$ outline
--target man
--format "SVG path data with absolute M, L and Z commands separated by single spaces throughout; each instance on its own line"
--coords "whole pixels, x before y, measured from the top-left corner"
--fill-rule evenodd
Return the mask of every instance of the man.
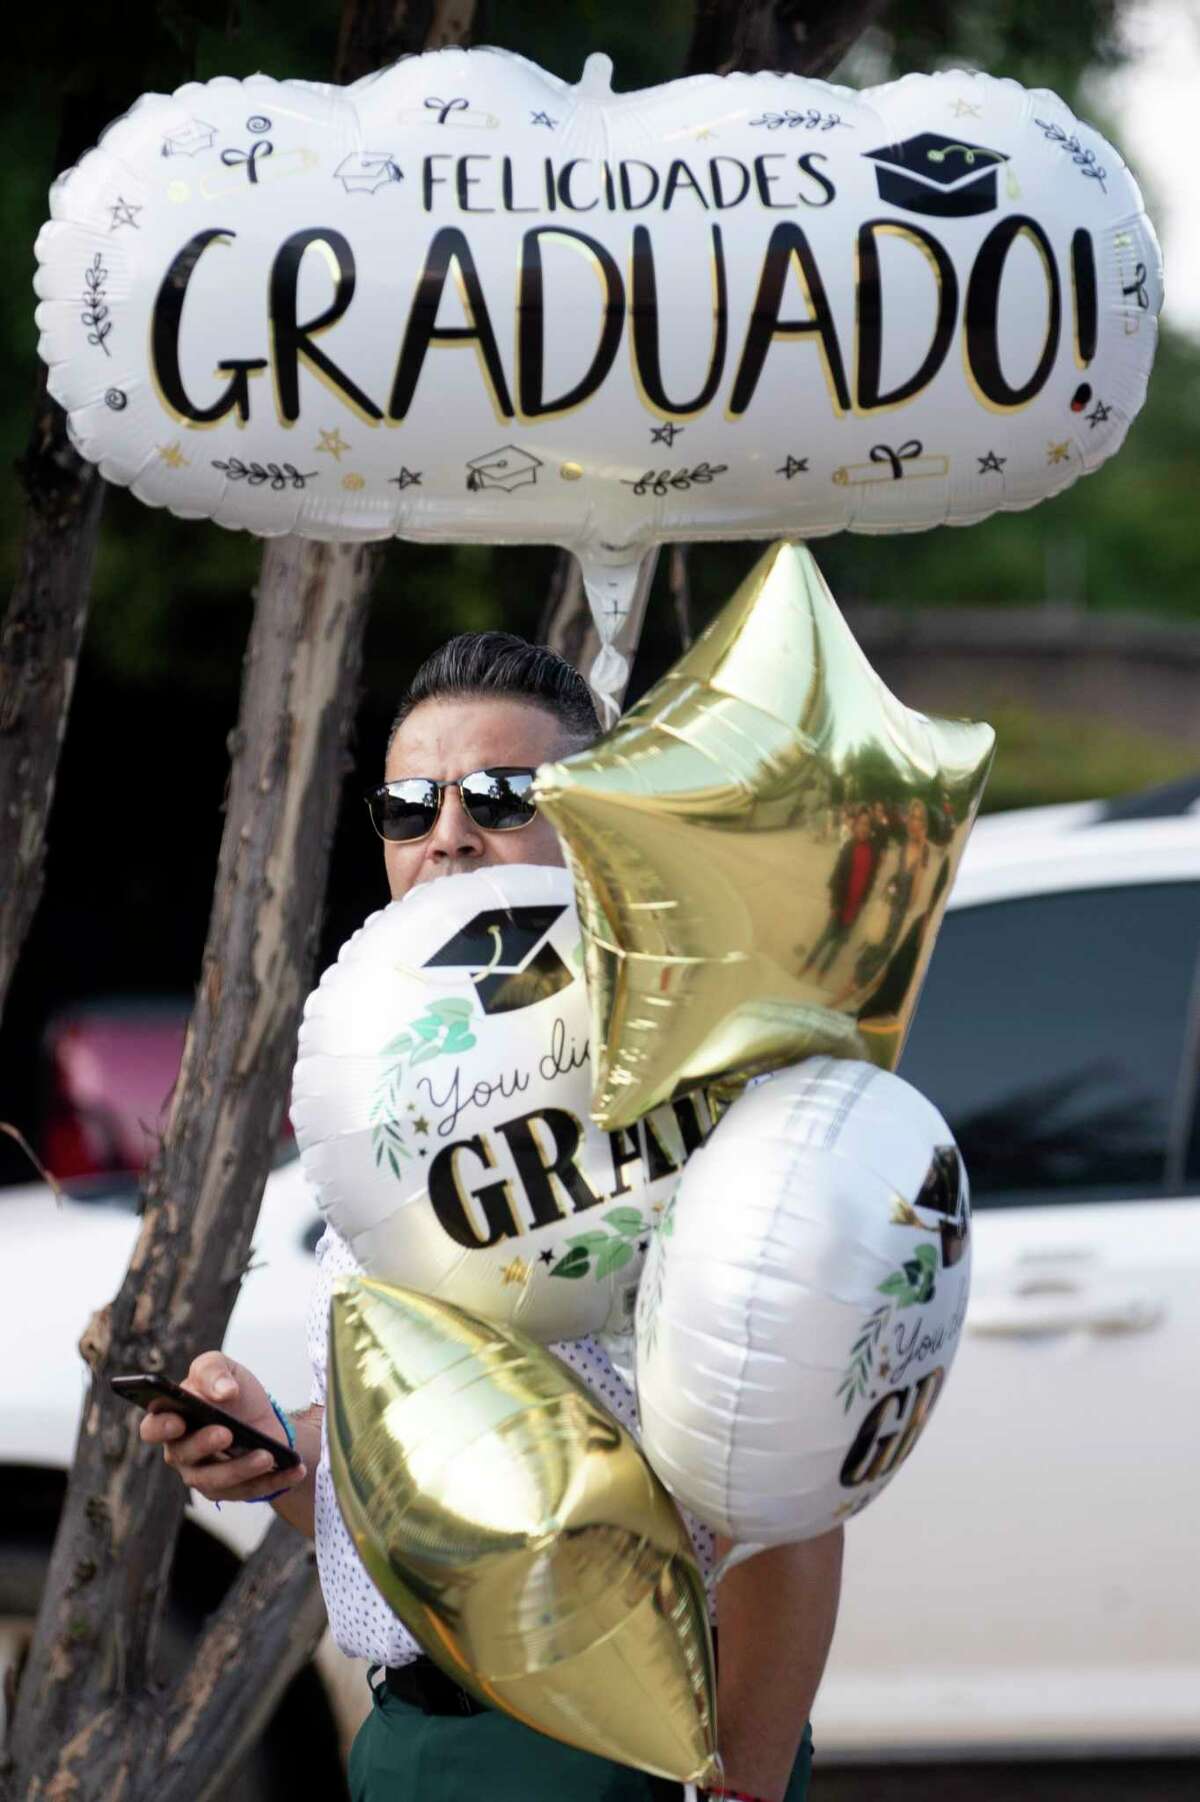
M 276 1473 L 266 1452 L 222 1460 L 230 1435 L 219 1427 L 188 1434 L 180 1416 L 158 1411 L 142 1420 L 142 1439 L 163 1445 L 165 1458 L 185 1483 L 213 1501 L 264 1502 L 316 1543 L 322 1586 L 335 1636 L 346 1653 L 371 1659 L 374 1706 L 351 1751 L 350 1774 L 353 1802 L 620 1802 L 679 1796 L 678 1788 L 557 1743 L 492 1710 L 479 1710 L 425 1658 L 367 1578 L 339 1515 L 322 1438 L 325 1322 L 333 1276 L 359 1269 L 344 1241 L 328 1228 L 318 1248 L 320 1275 L 309 1318 L 314 1372 L 314 1404 L 291 1419 L 301 1466 Z M 456 637 L 422 666 L 401 704 L 387 752 L 384 784 L 369 797 L 393 900 L 419 883 L 503 863 L 562 864 L 556 833 L 527 798 L 528 776 L 538 765 L 584 747 L 600 730 L 585 683 L 563 659 L 504 633 Z M 825 1662 L 836 1616 L 842 1549 L 840 1530 L 799 1546 L 775 1548 L 734 1567 L 717 1588 L 719 1732 L 727 1792 L 770 1802 L 799 1802 L 806 1792 L 812 1745 L 805 1724 Z M 184 1385 L 274 1438 L 283 1438 L 281 1422 L 259 1379 L 217 1350 L 195 1358 Z M 633 1427 L 633 1398 L 594 1339 L 553 1347 Z M 701 1562 L 712 1568 L 712 1536 L 697 1526 L 692 1530 Z

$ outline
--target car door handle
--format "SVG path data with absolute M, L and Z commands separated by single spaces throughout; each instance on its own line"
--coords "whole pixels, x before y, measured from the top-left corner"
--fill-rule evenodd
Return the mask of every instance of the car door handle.
M 1080 1330 L 1095 1332 L 1121 1333 L 1149 1330 L 1159 1323 L 1165 1310 L 1162 1302 L 1149 1295 L 1116 1292 L 1100 1293 L 1059 1291 L 976 1299 L 968 1307 L 966 1330 L 975 1335 L 997 1337 L 1029 1337 Z

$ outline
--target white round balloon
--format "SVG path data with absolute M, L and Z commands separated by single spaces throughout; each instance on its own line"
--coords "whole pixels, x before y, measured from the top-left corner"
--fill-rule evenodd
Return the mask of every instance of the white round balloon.
M 1145 394 L 1162 291 L 1159 252 L 1135 182 L 1116 151 L 1051 93 L 956 70 L 859 91 L 775 73 L 697 76 L 641 92 L 613 94 L 609 59 L 593 55 L 575 86 L 503 51 L 450 49 L 409 58 L 348 88 L 254 76 L 144 97 L 52 191 L 52 218 L 37 240 L 40 350 L 80 451 L 146 502 L 264 534 L 560 543 L 579 551 L 603 643 L 620 633 L 643 553 L 660 541 L 910 530 L 1028 507 L 1116 451 Z
M 866 1063 L 815 1058 L 763 1081 L 734 1103 L 705 1147 L 689 1164 L 647 1259 L 638 1300 L 636 1370 L 644 1452 L 681 1504 L 737 1543 L 770 1546 L 827 1532 L 875 1498 L 911 1452 L 943 1385 L 960 1336 L 968 1296 L 970 1261 L 968 1184 L 952 1135 L 938 1111 L 903 1080 Z
M 699 1094 L 659 1110 L 628 1132 L 605 1133 L 590 1122 L 589 1019 L 571 877 L 562 867 L 501 866 L 424 884 L 374 916 L 351 937 L 306 1003 L 293 1085 L 292 1116 L 302 1160 L 322 1210 L 369 1272 L 549 1340 L 628 1329 L 650 1231 L 688 1154 L 712 1126 L 707 1103 Z

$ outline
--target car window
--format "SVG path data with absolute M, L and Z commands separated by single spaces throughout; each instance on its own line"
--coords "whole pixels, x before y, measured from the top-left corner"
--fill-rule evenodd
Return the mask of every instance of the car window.
M 1167 1150 L 1200 937 L 1200 883 L 1178 882 L 1058 893 L 974 906 L 947 914 L 899 1072 L 940 1107 L 959 1140 L 977 1206 L 1161 1196 L 1167 1191 Z

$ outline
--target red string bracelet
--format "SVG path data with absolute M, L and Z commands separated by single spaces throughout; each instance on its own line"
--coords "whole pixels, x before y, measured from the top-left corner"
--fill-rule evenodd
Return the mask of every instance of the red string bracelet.
M 764 1799 L 755 1796 L 749 1792 L 723 1787 L 702 1792 L 707 1802 L 764 1802 Z

